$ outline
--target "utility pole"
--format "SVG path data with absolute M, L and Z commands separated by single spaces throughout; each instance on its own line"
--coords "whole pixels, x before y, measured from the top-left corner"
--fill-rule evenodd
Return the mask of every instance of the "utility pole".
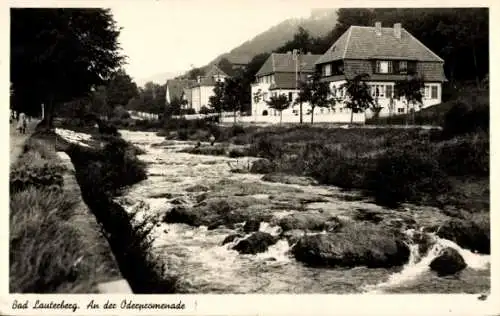
M 298 49 L 294 49 L 293 52 L 293 58 L 295 62 L 295 92 L 296 90 L 298 95 L 298 86 L 299 74 L 300 56 L 300 52 Z M 304 123 L 303 122 L 302 103 L 303 102 L 299 100 L 300 124 Z

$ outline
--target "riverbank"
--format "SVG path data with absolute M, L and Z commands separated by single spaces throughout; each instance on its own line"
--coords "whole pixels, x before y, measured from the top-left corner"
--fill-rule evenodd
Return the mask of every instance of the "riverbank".
M 171 293 L 175 291 L 176 276 L 167 275 L 165 266 L 155 259 L 150 250 L 150 246 L 153 241 L 150 232 L 154 224 L 149 218 L 137 218 L 134 213 L 128 213 L 113 200 L 122 194 L 127 187 L 147 178 L 143 164 L 137 160 L 138 149 L 117 136 L 103 135 L 95 131 L 91 134 L 78 134 L 69 130 L 56 128 L 58 146 L 68 154 L 75 168 L 77 180 L 81 190 L 83 199 L 105 231 L 108 242 L 116 259 L 121 273 L 128 282 L 133 292 L 139 294 L 162 293 Z
M 11 293 L 98 293 L 98 283 L 111 281 L 121 278 L 116 262 L 95 218 L 82 201 L 79 190 L 74 177 L 57 154 L 55 148 L 55 143 L 35 132 L 21 147 L 20 156 L 11 166 L 10 183 L 10 274 L 9 289 Z

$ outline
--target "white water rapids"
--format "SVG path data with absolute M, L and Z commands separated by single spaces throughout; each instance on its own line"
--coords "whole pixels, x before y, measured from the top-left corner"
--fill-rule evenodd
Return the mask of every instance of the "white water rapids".
M 188 293 L 359 293 L 367 292 L 436 293 L 450 293 L 479 292 L 489 288 L 490 266 L 490 256 L 476 254 L 462 248 L 450 241 L 433 236 L 434 242 L 426 254 L 420 257 L 416 245 L 410 245 L 411 255 L 408 264 L 398 269 L 370 269 L 363 267 L 348 269 L 337 268 L 323 269 L 308 267 L 297 261 L 289 253 L 291 248 L 286 239 L 282 239 L 263 253 L 255 255 L 242 255 L 231 249 L 239 239 L 222 246 L 222 241 L 236 230 L 224 228 L 209 230 L 205 227 L 192 227 L 187 225 L 161 223 L 154 228 L 155 243 L 154 250 L 166 264 L 168 272 L 180 276 L 182 291 Z M 328 213 L 347 217 L 352 209 L 359 208 L 381 210 L 377 205 L 358 200 L 342 199 L 342 193 L 338 188 L 322 186 L 306 186 L 263 183 L 259 175 L 231 173 L 229 164 L 248 164 L 248 158 L 233 159 L 225 157 L 195 155 L 178 152 L 181 148 L 192 147 L 194 143 L 173 141 L 157 146 L 166 140 L 150 132 L 119 131 L 124 139 L 144 149 L 146 153 L 138 157 L 147 163 L 148 179 L 131 187 L 124 198 L 117 199 L 127 211 L 139 206 L 149 214 L 164 214 L 173 198 L 183 199 L 190 206 L 196 202 L 188 188 L 198 185 L 208 187 L 222 180 L 233 181 L 254 186 L 266 185 L 273 190 L 301 190 L 304 195 L 312 194 L 328 197 L 325 203 L 311 203 L 311 212 L 322 204 Z M 439 278 L 429 270 L 429 264 L 445 246 L 459 251 L 468 266 L 457 278 Z M 88 135 L 57 129 L 58 133 L 69 141 L 78 142 L 88 139 Z M 259 230 L 278 236 L 281 228 L 270 223 L 262 222 Z M 272 214 L 275 219 L 291 214 L 293 210 L 281 209 Z M 251 196 L 265 199 L 269 192 L 260 192 Z M 416 216 L 425 216 L 425 212 L 415 211 Z

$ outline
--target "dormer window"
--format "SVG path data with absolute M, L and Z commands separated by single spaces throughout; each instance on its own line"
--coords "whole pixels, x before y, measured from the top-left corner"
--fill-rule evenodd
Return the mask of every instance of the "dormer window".
M 392 61 L 377 61 L 376 64 L 376 73 L 385 74 L 391 73 L 393 72 Z
M 399 64 L 399 72 L 403 74 L 406 74 L 408 70 L 408 65 L 407 61 L 400 61 Z

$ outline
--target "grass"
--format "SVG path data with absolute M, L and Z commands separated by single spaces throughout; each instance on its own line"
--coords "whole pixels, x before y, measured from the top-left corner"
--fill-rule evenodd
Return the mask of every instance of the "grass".
M 11 293 L 97 293 L 97 283 L 108 281 L 119 277 L 115 262 L 106 243 L 90 213 L 86 209 L 81 207 L 79 196 L 70 190 L 62 183 L 49 183 L 55 178 L 62 178 L 63 169 L 52 145 L 33 135 L 25 144 L 23 153 L 12 167 L 11 174 L 10 219 L 10 278 L 9 287 Z M 24 172 L 31 173 L 35 176 L 26 178 L 23 185 L 12 185 L 16 174 Z M 39 177 L 48 178 L 48 183 L 37 185 Z M 47 170 L 60 177 L 47 176 Z M 18 176 L 17 182 L 22 181 Z

